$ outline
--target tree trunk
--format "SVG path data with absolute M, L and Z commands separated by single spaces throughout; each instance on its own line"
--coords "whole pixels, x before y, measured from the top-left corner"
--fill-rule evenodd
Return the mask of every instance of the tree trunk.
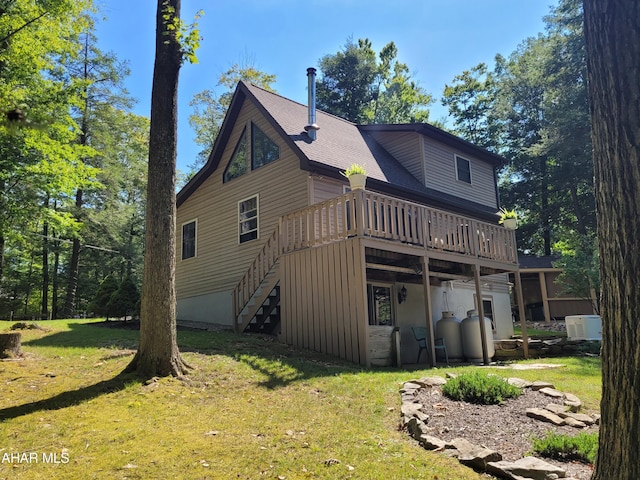
M 551 256 L 551 224 L 549 206 L 549 185 L 548 160 L 546 156 L 542 156 L 540 159 L 541 185 L 541 216 L 544 256 Z
M 176 335 L 176 308 L 175 275 L 176 248 L 175 231 L 176 205 L 175 201 L 177 138 L 177 92 L 179 72 L 182 60 L 182 52 L 174 30 L 169 30 L 167 26 L 174 27 L 173 21 L 180 18 L 180 0 L 158 0 L 156 20 L 156 49 L 152 89 L 146 217 L 145 252 L 141 304 L 140 337 L 138 352 L 126 370 L 134 370 L 143 377 L 175 375 L 181 376 L 187 373 L 188 366 L 183 362 L 178 349 Z
M 587 236 L 587 231 L 584 220 L 584 214 L 583 214 L 578 195 L 577 185 L 575 183 L 570 185 L 570 192 L 572 200 L 573 206 L 573 211 L 576 217 L 576 229 L 580 235 Z
M 601 277 L 601 311 L 603 331 L 602 356 L 602 383 L 601 420 L 598 457 L 593 480 L 637 480 L 640 476 L 640 371 L 640 289 L 638 283 L 640 268 L 639 228 L 640 192 L 640 105 L 640 2 L 625 0 L 584 0 L 585 32 L 595 173 L 595 185 Z
M 80 243 L 80 239 L 74 237 L 72 244 L 72 252 L 69 264 L 66 296 L 62 314 L 67 318 L 71 318 L 74 314 L 78 280 L 80 253 L 81 244 Z M 76 205 L 77 217 L 83 204 L 83 190 L 79 189 L 76 193 Z
M 49 272 L 49 241 L 48 237 L 49 233 L 49 226 L 46 220 L 43 225 L 43 232 L 42 265 L 42 285 L 41 308 L 41 317 L 48 320 L 49 308 L 48 304 L 50 279 Z M 45 204 L 45 208 L 48 208 L 49 204 L 49 200 L 47 197 Z
M 54 245 L 54 264 L 53 268 L 52 291 L 52 303 L 51 307 L 53 319 L 58 319 L 59 312 L 58 305 L 59 279 L 59 274 L 58 274 L 60 262 L 60 242 L 56 240 L 53 245 Z
M 13 358 L 18 357 L 22 355 L 21 348 L 21 332 L 11 332 L 9 333 L 0 333 L 0 358 Z

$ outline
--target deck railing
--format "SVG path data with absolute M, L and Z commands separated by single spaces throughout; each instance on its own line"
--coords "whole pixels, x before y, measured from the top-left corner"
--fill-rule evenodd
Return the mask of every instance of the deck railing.
M 496 224 L 481 221 L 388 196 L 366 191 L 353 191 L 340 196 L 284 215 L 280 221 L 280 253 L 286 253 L 354 236 L 364 236 L 402 242 L 437 251 L 452 252 L 506 263 L 517 264 L 517 256 L 514 232 Z
M 282 216 L 277 227 L 243 276 L 233 292 L 236 320 L 276 262 L 279 255 L 356 236 L 384 239 L 422 247 L 432 251 L 449 252 L 512 264 L 517 264 L 515 233 L 499 225 L 481 221 L 388 196 L 360 190 L 350 192 L 323 202 L 309 206 Z

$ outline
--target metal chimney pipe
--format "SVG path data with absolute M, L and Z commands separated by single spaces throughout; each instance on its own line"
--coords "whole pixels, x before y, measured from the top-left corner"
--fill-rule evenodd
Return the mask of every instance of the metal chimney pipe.
M 319 127 L 316 123 L 316 69 L 312 67 L 307 69 L 308 83 L 308 124 L 304 127 L 309 137 L 312 141 L 316 140 Z

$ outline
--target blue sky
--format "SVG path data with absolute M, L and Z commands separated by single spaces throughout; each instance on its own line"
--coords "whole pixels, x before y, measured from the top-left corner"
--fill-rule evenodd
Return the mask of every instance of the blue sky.
M 181 70 L 179 88 L 178 168 L 185 172 L 199 150 L 193 143 L 193 133 L 188 123 L 193 95 L 205 89 L 215 89 L 219 75 L 236 63 L 248 63 L 265 72 L 276 75 L 275 89 L 282 95 L 302 103 L 306 103 L 306 67 L 317 67 L 320 57 L 340 51 L 348 39 L 369 38 L 376 53 L 391 40 L 398 46 L 398 59 L 408 65 L 416 81 L 438 100 L 445 85 L 456 75 L 482 61 L 492 66 L 496 53 L 509 56 L 523 40 L 544 31 L 543 18 L 557 2 L 553 0 L 218 0 L 182 0 L 182 18 L 190 23 L 196 12 L 202 10 L 199 26 L 202 39 L 197 64 L 185 64 Z M 132 73 L 126 82 L 127 89 L 138 101 L 135 113 L 149 117 L 154 53 L 156 0 L 102 0 L 101 12 L 106 18 L 98 24 L 97 35 L 102 50 L 115 52 L 119 59 L 128 61 Z M 444 119 L 446 112 L 438 101 L 431 109 L 431 119 Z

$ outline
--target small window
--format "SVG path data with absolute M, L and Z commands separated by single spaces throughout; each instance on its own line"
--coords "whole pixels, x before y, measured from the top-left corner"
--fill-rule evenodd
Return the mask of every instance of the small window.
M 239 231 L 239 243 L 243 243 L 258 238 L 258 197 L 256 196 L 239 202 L 238 205 Z
M 490 319 L 493 332 L 496 333 L 496 323 L 495 319 L 493 297 L 491 296 L 484 296 L 483 294 L 482 303 L 484 313 L 484 317 Z M 474 293 L 474 295 L 474 302 L 478 299 Z
M 196 221 L 192 221 L 182 225 L 182 260 L 188 259 L 196 256 Z
M 485 317 L 490 319 L 493 332 L 496 333 L 496 325 L 494 316 L 493 305 L 493 298 L 483 298 L 483 309 Z
M 367 285 L 368 295 L 369 317 L 369 325 L 392 326 L 395 324 L 393 313 L 392 290 L 391 286 L 369 284 Z
M 242 134 L 240 139 L 235 149 L 231 159 L 224 173 L 224 182 L 237 178 L 243 175 L 248 171 L 246 151 L 246 129 Z
M 252 124 L 252 168 L 255 169 L 279 159 L 279 147 L 256 126 Z
M 470 161 L 462 157 L 456 156 L 456 165 L 457 179 L 466 183 L 471 184 L 471 168 Z

